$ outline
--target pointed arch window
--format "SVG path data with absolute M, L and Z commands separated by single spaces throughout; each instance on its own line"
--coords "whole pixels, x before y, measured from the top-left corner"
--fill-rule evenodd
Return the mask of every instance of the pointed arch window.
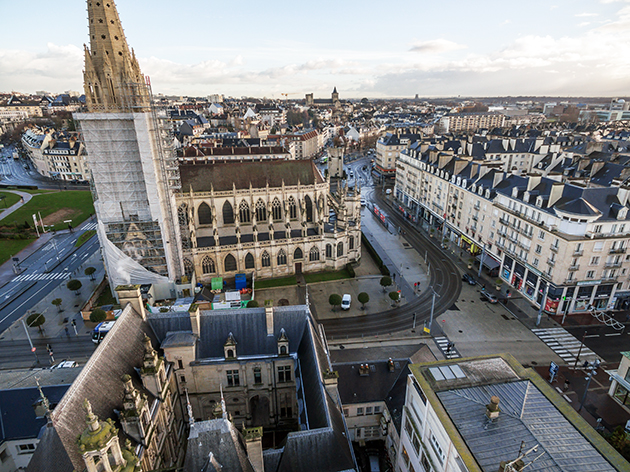
M 202 261 L 202 270 L 204 274 L 208 274 L 215 273 L 216 271 L 215 265 L 213 260 L 208 256 L 205 256 Z
M 224 224 L 234 224 L 234 217 L 233 208 L 231 204 L 226 200 L 224 204 L 222 209 L 223 221 Z
M 212 212 L 210 207 L 207 203 L 203 202 L 198 208 L 198 220 L 200 225 L 208 225 L 212 224 Z
M 326 258 L 329 259 L 333 257 L 333 248 L 331 244 L 327 244 L 325 250 Z
M 270 257 L 267 251 L 264 251 L 261 257 L 262 268 L 263 267 L 270 267 L 271 265 Z
M 339 257 L 343 256 L 344 249 L 343 248 L 343 242 L 339 242 L 337 246 L 337 257 Z
M 299 247 L 295 249 L 294 254 L 294 259 L 302 259 L 303 257 L 303 253 L 302 251 Z
M 296 219 L 297 217 L 297 206 L 294 198 L 292 196 L 288 198 L 289 214 L 290 219 Z
M 245 257 L 245 268 L 248 269 L 252 269 L 255 267 L 255 263 L 254 258 L 251 253 L 247 253 Z
M 232 254 L 228 254 L 225 258 L 224 261 L 224 265 L 226 273 L 227 272 L 232 272 L 237 270 L 237 265 L 236 260 Z
M 178 216 L 180 227 L 187 228 L 188 226 L 188 207 L 186 203 L 184 203 L 179 206 L 178 211 Z
M 313 262 L 314 261 L 319 261 L 320 257 L 319 249 L 316 247 L 312 247 L 309 253 L 309 261 Z
M 280 250 L 277 256 L 277 261 L 278 265 L 286 265 L 287 261 L 286 254 L 284 251 L 285 250 Z
M 278 198 L 275 198 L 272 203 L 272 219 L 275 221 L 281 221 L 282 217 L 282 208 L 280 202 Z
M 193 272 L 194 268 L 192 263 L 189 259 L 185 258 L 184 259 L 183 261 L 184 265 L 184 271 L 187 276 L 190 276 Z
M 267 218 L 267 213 L 266 206 L 262 199 L 259 199 L 256 204 L 256 220 L 259 222 L 265 221 Z
M 239 219 L 241 224 L 246 223 L 250 223 L 251 219 L 250 210 L 249 206 L 245 200 L 244 200 L 240 203 L 239 208 Z
M 307 194 L 304 199 L 306 214 L 306 221 L 309 222 L 313 222 L 313 204 L 311 199 Z

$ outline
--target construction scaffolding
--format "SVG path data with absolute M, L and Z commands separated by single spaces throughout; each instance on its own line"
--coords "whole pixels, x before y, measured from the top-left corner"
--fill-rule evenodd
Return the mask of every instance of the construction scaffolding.
M 165 123 L 165 116 L 160 116 L 154 104 L 148 77 L 145 83 L 125 83 L 121 88 L 119 107 L 116 111 L 75 114 L 87 151 L 92 174 L 92 186 L 95 208 L 99 223 L 99 236 L 109 276 L 114 284 L 176 281 L 183 273 L 181 247 L 174 193 L 180 190 L 179 172 L 170 129 Z

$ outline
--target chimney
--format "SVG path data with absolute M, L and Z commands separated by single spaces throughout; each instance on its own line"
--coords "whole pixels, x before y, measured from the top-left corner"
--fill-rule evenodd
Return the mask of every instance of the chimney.
M 338 391 L 337 390 L 339 374 L 338 371 L 325 370 L 323 374 L 324 385 L 327 391 L 328 391 L 332 398 L 337 398 Z
M 266 318 L 267 336 L 274 336 L 274 319 L 273 306 L 271 300 L 265 300 L 265 314 Z
M 200 312 L 198 304 L 191 304 L 188 311 L 190 317 L 193 334 L 200 337 Z
M 370 368 L 369 369 L 369 364 L 365 363 L 367 364 L 360 364 L 359 371 L 359 375 L 363 377 L 364 376 L 369 376 Z
M 243 429 L 243 437 L 245 441 L 247 451 L 247 455 L 252 465 L 255 472 L 264 472 L 264 465 L 262 447 L 263 427 L 257 427 L 247 428 Z
M 528 178 L 527 191 L 530 191 L 540 184 L 541 180 L 542 177 L 539 175 L 535 175 L 537 176 L 529 175 Z
M 115 287 L 120 305 L 124 308 L 127 304 L 131 304 L 133 309 L 144 319 L 146 319 L 146 313 L 140 291 L 140 285 L 122 285 Z
M 486 405 L 486 417 L 491 421 L 497 418 L 498 418 L 500 412 L 499 405 L 500 399 L 496 396 L 492 396 L 488 405 Z
M 561 198 L 564 188 L 564 184 L 562 183 L 555 182 L 552 186 L 549 196 L 548 204 L 547 206 L 548 208 L 552 208 L 555 203 Z
M 388 369 L 390 373 L 395 371 L 395 366 L 393 361 L 392 358 L 389 358 L 388 361 Z

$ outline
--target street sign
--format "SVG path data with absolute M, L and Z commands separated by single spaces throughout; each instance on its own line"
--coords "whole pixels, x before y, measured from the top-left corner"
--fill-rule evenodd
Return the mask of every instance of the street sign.
M 430 328 L 426 326 L 424 328 L 424 332 L 431 334 L 430 333 Z
M 37 351 L 36 350 L 36 347 L 32 347 L 31 350 L 33 352 Z

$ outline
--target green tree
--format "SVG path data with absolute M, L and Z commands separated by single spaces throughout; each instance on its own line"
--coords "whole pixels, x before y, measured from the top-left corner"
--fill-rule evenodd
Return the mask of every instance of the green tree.
M 76 295 L 79 295 L 82 284 L 79 280 L 73 279 L 68 281 L 67 286 L 68 289 L 75 292 Z
M 59 313 L 60 312 L 63 310 L 61 308 L 62 300 L 61 298 L 57 298 L 51 301 L 52 304 L 57 307 Z
M 42 332 L 42 328 L 40 327 L 46 322 L 45 318 L 42 314 L 38 313 L 34 313 L 30 315 L 26 318 L 26 323 L 28 327 L 35 327 L 39 328 L 40 333 Z
M 85 274 L 86 275 L 90 277 L 90 280 L 94 281 L 95 279 L 93 274 L 97 271 L 96 270 L 94 267 L 87 267 L 84 272 Z
M 386 287 L 388 287 L 392 285 L 392 281 L 391 277 L 387 276 L 383 276 L 380 280 L 380 284 L 383 288 L 383 292 L 387 291 L 386 290 Z
M 333 312 L 336 306 L 340 306 L 342 301 L 342 297 L 338 294 L 331 294 L 329 297 L 329 303 L 333 308 Z
M 100 308 L 96 308 L 91 312 L 90 317 L 90 321 L 95 323 L 99 323 L 103 321 L 107 318 L 107 312 Z
M 365 308 L 365 304 L 369 302 L 369 294 L 365 292 L 362 292 L 358 294 L 357 298 L 358 300 L 362 305 L 361 309 L 364 310 Z
M 398 302 L 399 300 L 399 293 L 396 291 L 391 291 L 389 294 L 389 298 L 392 299 L 393 302 Z
M 254 308 L 259 307 L 259 303 L 255 300 L 250 300 L 247 304 L 247 308 Z

